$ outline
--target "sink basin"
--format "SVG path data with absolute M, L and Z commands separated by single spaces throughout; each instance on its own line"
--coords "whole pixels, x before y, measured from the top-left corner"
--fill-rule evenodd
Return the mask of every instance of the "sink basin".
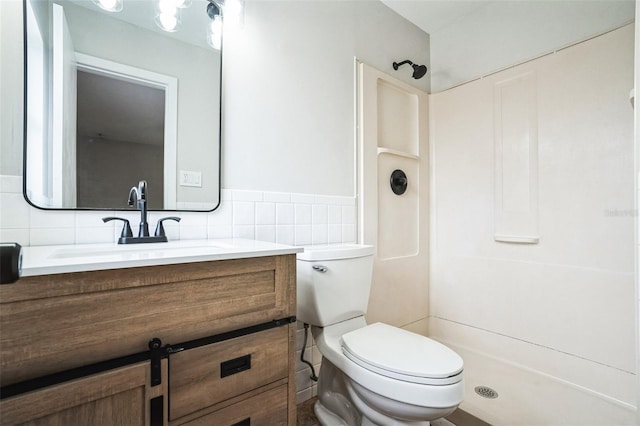
M 167 243 L 156 243 L 129 245 L 116 245 L 118 244 L 78 248 L 60 248 L 53 251 L 47 256 L 50 259 L 90 258 L 113 257 L 123 258 L 140 257 L 163 257 L 169 254 L 175 255 L 180 254 L 186 256 L 190 256 L 201 254 L 215 253 L 224 250 L 229 250 L 231 246 L 217 242 L 209 241 L 176 241 Z

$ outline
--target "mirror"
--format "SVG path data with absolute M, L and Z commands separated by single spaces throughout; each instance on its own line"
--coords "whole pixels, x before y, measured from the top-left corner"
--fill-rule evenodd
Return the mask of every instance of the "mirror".
M 211 211 L 219 205 L 220 193 L 221 25 L 220 10 L 217 4 L 206 0 L 138 0 L 122 0 L 122 9 L 116 13 L 103 10 L 98 4 L 116 4 L 121 0 L 24 0 L 25 38 L 25 110 L 24 197 L 36 207 L 48 209 L 127 209 L 129 189 L 143 179 L 147 181 L 149 210 Z M 174 23 L 178 26 L 170 32 L 159 28 Z M 168 3 L 171 8 L 168 21 L 165 9 Z

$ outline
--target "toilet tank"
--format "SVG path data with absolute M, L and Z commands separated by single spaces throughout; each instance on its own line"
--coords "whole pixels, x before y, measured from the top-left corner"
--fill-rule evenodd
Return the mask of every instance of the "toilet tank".
M 374 248 L 368 245 L 345 244 L 305 247 L 305 252 L 297 254 L 297 319 L 305 323 L 323 327 L 352 318 L 364 315 L 367 309 L 371 284 Z

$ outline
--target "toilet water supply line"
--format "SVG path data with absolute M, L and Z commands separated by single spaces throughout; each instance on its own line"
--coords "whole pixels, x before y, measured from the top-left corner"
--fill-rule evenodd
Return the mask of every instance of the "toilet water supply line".
M 318 378 L 315 373 L 315 370 L 312 364 L 308 361 L 304 359 L 304 355 L 308 336 L 309 324 L 305 323 L 304 324 L 304 336 L 302 349 L 300 358 L 301 362 L 302 362 L 308 365 L 311 369 L 311 374 L 310 376 L 311 380 L 318 382 Z

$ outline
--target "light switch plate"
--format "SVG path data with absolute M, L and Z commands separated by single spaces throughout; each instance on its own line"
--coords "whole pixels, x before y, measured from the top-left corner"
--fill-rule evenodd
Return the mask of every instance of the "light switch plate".
M 180 186 L 189 187 L 202 187 L 202 173 L 198 171 L 185 171 L 181 170 L 179 174 L 180 176 Z

